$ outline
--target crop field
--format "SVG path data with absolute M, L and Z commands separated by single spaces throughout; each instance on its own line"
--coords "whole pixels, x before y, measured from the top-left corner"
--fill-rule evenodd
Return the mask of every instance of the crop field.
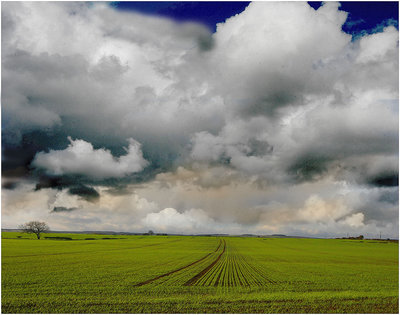
M 230 237 L 182 236 L 147 236 L 63 234 L 45 234 L 41 240 L 36 240 L 33 236 L 11 232 L 2 232 L 2 313 L 9 313 L 398 313 L 398 243 L 388 241 Z

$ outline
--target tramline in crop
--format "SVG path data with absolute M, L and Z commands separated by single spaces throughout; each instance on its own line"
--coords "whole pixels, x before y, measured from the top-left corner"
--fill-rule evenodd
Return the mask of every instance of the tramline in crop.
M 230 287 L 241 286 L 245 287 L 254 286 L 263 286 L 276 283 L 267 277 L 261 270 L 251 264 L 229 240 L 220 239 L 217 248 L 203 257 L 184 266 L 136 284 L 135 286 L 142 286 L 154 283 L 160 285 L 164 285 L 168 284 L 173 285 L 196 286 Z M 194 273 L 197 266 L 204 266 L 199 272 Z M 189 274 L 191 277 L 183 283 L 181 281 L 186 278 Z M 164 277 L 169 279 L 166 279 L 161 281 Z

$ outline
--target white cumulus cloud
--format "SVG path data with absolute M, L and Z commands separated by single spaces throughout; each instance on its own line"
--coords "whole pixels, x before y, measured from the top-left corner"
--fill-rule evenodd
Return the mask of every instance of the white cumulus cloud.
M 95 179 L 100 179 L 116 177 L 118 178 L 126 176 L 133 173 L 142 171 L 149 163 L 143 157 L 140 143 L 131 138 L 127 140 L 130 142 L 128 148 L 125 148 L 127 154 L 117 158 L 113 156 L 109 150 L 105 149 L 94 149 L 91 143 L 79 139 L 75 140 L 69 137 L 70 144 L 65 150 L 50 150 L 48 153 L 42 152 L 37 153 L 32 163 L 34 167 L 45 169 L 48 174 L 55 175 L 73 174 L 86 176 Z

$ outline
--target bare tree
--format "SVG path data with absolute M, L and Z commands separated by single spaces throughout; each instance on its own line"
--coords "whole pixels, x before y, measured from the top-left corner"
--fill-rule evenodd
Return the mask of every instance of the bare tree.
M 31 233 L 36 234 L 37 238 L 40 239 L 40 237 L 41 233 L 49 231 L 49 229 L 48 225 L 44 222 L 35 221 L 31 221 L 29 222 L 24 224 L 19 227 L 24 233 L 33 234 Z

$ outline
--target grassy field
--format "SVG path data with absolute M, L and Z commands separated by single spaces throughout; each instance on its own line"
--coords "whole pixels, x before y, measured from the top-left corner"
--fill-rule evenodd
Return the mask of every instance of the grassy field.
M 33 236 L 10 232 L 2 232 L 2 313 L 9 313 L 398 313 L 398 244 L 391 242 L 346 240 L 219 237 L 163 236 L 120 236 L 69 234 L 43 234 L 48 237 L 69 237 L 73 240 L 42 239 L 36 241 Z

